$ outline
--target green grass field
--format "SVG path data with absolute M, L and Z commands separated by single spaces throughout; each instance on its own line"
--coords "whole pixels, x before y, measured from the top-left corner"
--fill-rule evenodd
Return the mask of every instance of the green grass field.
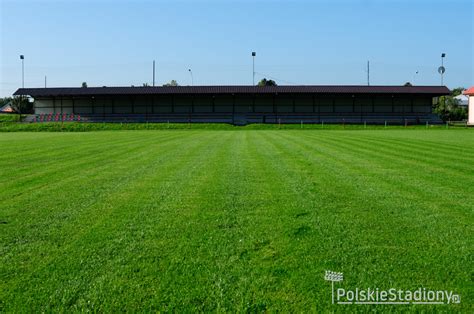
M 473 311 L 474 141 L 474 130 L 381 129 L 377 130 L 194 130 L 4 133 L 0 133 L 0 312 L 91 310 L 96 311 L 251 311 L 401 311 Z M 331 305 L 331 284 L 324 280 L 324 270 L 344 272 L 344 281 L 335 287 L 358 288 L 453 290 L 461 296 L 461 304 L 438 305 Z

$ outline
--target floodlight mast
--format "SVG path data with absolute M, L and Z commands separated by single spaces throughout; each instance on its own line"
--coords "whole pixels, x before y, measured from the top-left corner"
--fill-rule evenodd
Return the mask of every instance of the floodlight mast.
M 255 60 L 256 52 L 252 52 L 253 64 L 253 86 L 255 86 Z
M 24 55 L 20 55 L 20 59 L 22 62 L 22 88 L 24 88 Z
M 155 60 L 153 60 L 153 88 L 155 85 Z
M 367 61 L 367 85 L 370 86 L 370 61 Z
M 445 85 L 444 84 L 444 74 L 445 70 L 444 65 L 444 58 L 446 57 L 446 53 L 442 53 L 441 56 L 441 86 Z
M 191 69 L 189 68 L 188 70 L 191 76 L 191 84 L 192 82 L 191 86 L 194 86 L 194 82 L 193 73 Z

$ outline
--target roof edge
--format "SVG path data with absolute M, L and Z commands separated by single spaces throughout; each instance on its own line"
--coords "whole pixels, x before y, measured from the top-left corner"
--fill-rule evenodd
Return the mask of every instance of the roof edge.
M 474 96 L 474 86 L 471 87 L 464 91 L 463 92 L 464 95 L 473 96 Z
M 129 86 L 97 87 L 60 87 L 38 88 L 20 88 L 13 93 L 14 96 L 20 95 L 39 96 L 68 96 L 81 95 L 85 96 L 90 95 L 117 95 L 134 94 L 138 95 L 155 94 L 171 94 L 175 93 L 188 94 L 204 94 L 263 93 L 297 93 L 344 94 L 416 94 L 447 95 L 451 91 L 445 86 L 431 86 L 425 85 L 421 86 L 381 85 L 291 85 L 267 86 L 236 85 L 205 85 L 201 86 L 141 86 L 133 87 Z

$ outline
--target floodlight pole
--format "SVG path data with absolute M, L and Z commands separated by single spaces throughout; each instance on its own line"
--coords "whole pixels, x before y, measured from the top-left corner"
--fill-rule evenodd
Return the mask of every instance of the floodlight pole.
M 20 55 L 20 58 L 22 62 L 22 88 L 24 88 L 24 55 Z
M 447 54 L 443 53 L 441 55 L 441 65 L 444 69 L 444 58 L 446 55 Z M 444 82 L 444 71 L 442 71 L 441 76 L 441 86 L 443 86 Z
M 192 70 L 190 69 L 188 69 L 189 73 L 190 73 L 192 82 L 192 86 L 194 86 L 194 82 Z
M 252 52 L 253 64 L 253 86 L 255 86 L 255 60 L 256 52 Z
M 155 60 L 153 60 L 153 88 L 155 85 Z
M 413 76 L 413 84 L 414 86 L 417 80 L 419 71 L 416 71 Z
M 370 85 L 370 63 L 371 62 L 367 61 L 367 83 L 369 87 Z

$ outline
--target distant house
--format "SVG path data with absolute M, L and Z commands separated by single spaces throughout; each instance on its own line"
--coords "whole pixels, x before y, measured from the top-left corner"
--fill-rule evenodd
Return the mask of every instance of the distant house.
M 456 99 L 458 103 L 458 105 L 464 108 L 467 108 L 469 103 L 469 97 L 466 95 L 461 94 L 459 95 L 454 97 L 454 99 Z
M 10 103 L 8 103 L 6 104 L 1 107 L 0 108 L 0 113 L 13 113 L 15 112 L 11 106 Z

